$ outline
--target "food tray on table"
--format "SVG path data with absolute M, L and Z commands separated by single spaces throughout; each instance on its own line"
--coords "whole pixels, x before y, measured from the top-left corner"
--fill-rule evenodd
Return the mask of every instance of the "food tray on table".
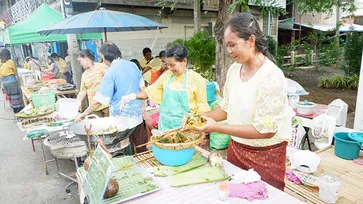
M 26 87 L 30 92 L 34 92 L 38 91 L 43 87 L 45 86 L 42 84 L 35 84 L 33 85 L 27 85 Z
M 119 185 L 119 189 L 118 194 L 111 198 L 104 199 L 102 203 L 105 204 L 110 204 L 123 202 L 157 191 L 161 189 L 160 185 L 151 175 L 147 170 L 140 165 L 135 165 L 135 166 L 113 173 L 112 178 L 117 180 Z M 115 167 L 115 171 L 136 162 L 132 156 L 128 156 L 120 158 L 113 158 L 112 160 Z
M 39 108 L 34 108 L 26 110 L 23 110 L 15 115 L 18 119 L 35 118 L 49 115 L 53 113 L 54 112 L 54 108 L 48 106 L 44 106 Z
M 19 123 L 22 129 L 31 129 L 39 127 L 48 126 L 52 124 L 53 124 L 54 120 L 51 116 L 42 116 L 44 117 L 28 118 L 24 118 L 20 120 L 19 119 Z
M 73 84 L 65 84 L 57 86 L 57 90 L 60 91 L 67 91 L 76 89 L 76 86 Z

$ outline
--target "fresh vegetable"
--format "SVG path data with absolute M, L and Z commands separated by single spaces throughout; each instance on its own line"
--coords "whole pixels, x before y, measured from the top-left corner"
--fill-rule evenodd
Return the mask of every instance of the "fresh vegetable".
M 50 106 L 43 106 L 39 108 L 35 108 L 27 110 L 22 111 L 16 114 L 16 117 L 35 117 L 43 115 L 52 113 L 54 110 L 55 109 Z
M 192 113 L 193 114 L 189 114 L 186 119 L 186 127 L 189 129 L 193 129 L 193 127 L 201 127 L 205 125 L 206 124 L 206 120 L 203 118 L 202 118 L 200 114 Z
M 118 131 L 117 127 L 115 126 L 110 126 L 109 128 L 98 131 L 92 131 L 92 134 L 99 135 L 103 135 L 112 134 Z
M 201 134 L 188 130 L 185 130 L 181 131 L 175 131 L 168 133 L 168 134 L 156 137 L 153 137 L 152 140 L 158 140 L 158 142 L 163 143 L 183 143 L 195 141 L 201 138 L 202 137 Z

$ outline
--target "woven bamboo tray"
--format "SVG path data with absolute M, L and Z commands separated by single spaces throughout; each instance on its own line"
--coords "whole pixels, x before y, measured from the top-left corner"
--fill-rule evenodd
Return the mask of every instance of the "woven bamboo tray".
M 316 152 L 321 158 L 321 162 L 319 166 L 317 171 L 312 175 L 320 176 L 329 171 L 333 175 L 337 177 L 340 181 L 342 185 L 339 191 L 339 197 L 336 203 L 341 204 L 363 203 L 363 166 L 356 164 L 351 160 L 345 160 L 335 156 L 334 147 L 330 145 L 330 147 L 320 150 Z M 296 184 L 292 182 L 285 178 L 285 192 L 307 203 L 312 203 L 323 204 L 324 202 L 319 199 L 319 189 Z M 290 164 L 288 161 L 286 168 L 290 170 Z M 363 160 L 363 156 L 359 156 L 358 160 Z
M 200 144 L 205 136 L 205 134 L 201 133 L 197 133 L 199 134 L 199 138 L 195 140 L 190 142 L 180 143 L 165 143 L 155 142 L 154 145 L 159 148 L 163 149 L 172 150 L 180 150 L 190 148 L 192 148 Z M 154 138 L 152 135 L 151 140 L 151 142 Z M 183 134 L 186 133 L 185 131 Z
M 48 116 L 41 116 L 33 118 L 28 118 L 18 119 L 19 121 L 19 123 L 23 129 L 29 129 L 36 128 L 42 126 L 46 126 L 52 124 L 54 121 L 53 117 L 50 115 L 46 115 Z
M 146 168 L 156 168 L 160 166 L 161 164 L 155 159 L 152 151 L 145 151 L 147 152 L 140 153 L 133 155 L 133 156 L 136 161 L 137 162 L 142 160 L 146 160 L 146 161 L 141 163 L 142 166 Z M 152 158 L 154 159 L 151 159 Z

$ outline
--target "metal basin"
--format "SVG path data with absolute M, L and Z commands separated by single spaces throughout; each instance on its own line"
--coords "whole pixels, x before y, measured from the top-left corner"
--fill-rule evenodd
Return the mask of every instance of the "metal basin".
M 112 148 L 116 146 L 123 140 L 129 137 L 133 132 L 138 123 L 137 119 L 126 117 L 107 117 L 101 118 L 97 117 L 93 119 L 89 119 L 96 116 L 92 115 L 87 118 L 79 123 L 76 123 L 70 126 L 70 131 L 77 135 L 82 140 L 87 142 L 87 135 L 84 127 L 86 126 L 88 128 L 91 124 L 92 126 L 91 132 L 99 132 L 103 130 L 107 129 L 114 125 L 118 129 L 114 133 L 98 135 L 103 141 L 107 148 Z M 91 137 L 91 143 L 95 144 L 94 143 L 93 137 Z

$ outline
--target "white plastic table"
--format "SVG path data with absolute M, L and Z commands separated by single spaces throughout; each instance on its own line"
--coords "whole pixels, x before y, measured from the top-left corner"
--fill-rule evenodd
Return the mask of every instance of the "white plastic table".
M 229 198 L 225 201 L 220 201 L 218 198 L 218 192 L 219 182 L 202 184 L 180 187 L 171 187 L 167 182 L 165 177 L 155 177 L 162 187 L 162 189 L 158 191 L 153 193 L 133 200 L 127 201 L 128 204 L 140 204 L 144 203 L 151 204 L 171 204 L 169 203 L 178 204 L 192 204 L 196 203 L 200 204 L 229 203 L 227 204 L 234 203 L 238 204 L 245 203 L 269 203 L 274 204 L 278 203 L 299 204 L 303 202 L 294 197 L 291 196 L 267 184 L 268 192 L 268 197 L 264 200 L 259 200 L 249 201 L 245 199 L 233 198 Z M 225 160 L 223 162 L 223 166 L 228 175 L 230 175 L 242 169 L 237 167 Z

